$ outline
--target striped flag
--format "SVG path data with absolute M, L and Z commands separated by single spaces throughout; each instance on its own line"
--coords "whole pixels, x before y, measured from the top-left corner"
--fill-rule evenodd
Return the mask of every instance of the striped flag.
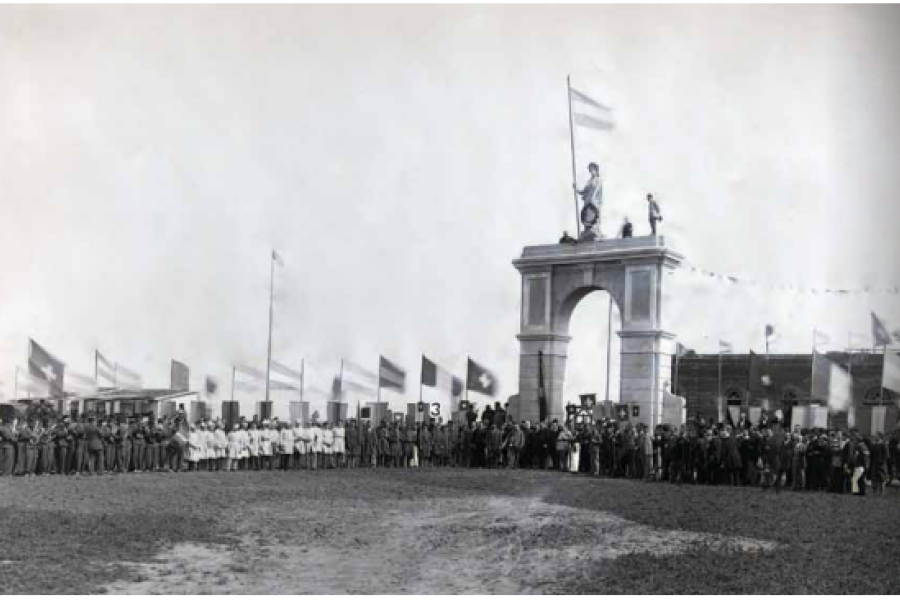
M 830 343 L 830 337 L 825 333 L 815 329 L 813 344 L 816 348 L 822 345 L 826 345 Z
M 270 390 L 299 390 L 303 382 L 303 374 L 283 364 L 278 362 L 273 359 L 270 363 Z M 280 375 L 284 379 L 273 379 L 272 374 Z
M 381 355 L 379 358 L 379 379 L 378 384 L 380 388 L 387 389 L 391 389 L 401 393 L 405 392 L 405 381 L 406 375 L 405 371 Z
M 116 383 L 114 364 L 107 359 L 97 350 L 95 352 L 95 366 L 98 386 L 102 380 L 105 380 L 108 385 L 104 387 L 113 387 Z
M 345 392 L 350 391 L 367 398 L 375 397 L 379 382 L 379 377 L 370 371 L 359 365 L 351 361 L 345 359 L 343 362 L 343 372 L 340 377 L 336 376 L 333 381 L 332 388 L 332 397 L 339 400 L 343 398 Z
M 70 369 L 66 372 L 65 390 L 70 392 L 79 393 L 92 393 L 97 391 L 98 387 L 96 382 L 93 378 L 75 372 Z
M 173 359 L 171 362 L 170 375 L 170 389 L 181 391 L 189 391 L 190 371 L 188 365 Z
M 613 119 L 611 109 L 601 103 L 594 100 L 587 95 L 575 89 L 570 87 L 572 117 L 575 125 L 597 130 L 608 130 L 613 128 Z
M 421 369 L 421 384 L 424 386 L 444 390 L 453 395 L 453 386 L 454 380 L 460 384 L 460 388 L 457 395 L 462 393 L 461 380 L 455 377 L 436 363 L 432 361 L 423 355 Z
M 15 385 L 20 395 L 23 391 L 30 394 L 33 393 L 37 395 L 49 395 L 49 386 L 45 380 L 35 378 L 30 374 L 28 369 L 21 368 L 17 368 L 15 375 Z
M 141 375 L 133 371 L 118 363 L 115 364 L 116 383 L 118 387 L 142 388 L 142 379 Z
M 719 343 L 719 354 L 729 354 L 733 353 L 733 346 L 731 342 L 724 341 L 720 340 Z
M 266 375 L 262 370 L 246 365 L 235 365 L 233 368 L 234 382 L 234 391 L 258 391 L 264 388 L 264 383 L 266 379 Z

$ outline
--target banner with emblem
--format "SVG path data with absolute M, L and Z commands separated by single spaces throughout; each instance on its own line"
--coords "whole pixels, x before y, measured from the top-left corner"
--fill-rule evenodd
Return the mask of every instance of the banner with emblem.
M 489 396 L 495 396 L 497 392 L 497 378 L 491 371 L 473 360 L 469 357 L 467 368 L 466 390 L 473 391 Z
M 47 383 L 49 394 L 52 396 L 62 396 L 64 388 L 64 376 L 65 364 L 51 354 L 32 339 L 29 338 L 29 355 L 28 359 L 29 369 L 29 373 L 33 378 Z

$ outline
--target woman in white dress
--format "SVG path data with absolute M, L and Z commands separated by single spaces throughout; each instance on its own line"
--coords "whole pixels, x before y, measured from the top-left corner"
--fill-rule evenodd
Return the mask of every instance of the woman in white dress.
M 205 446 L 205 442 L 200 432 L 194 424 L 190 425 L 188 444 L 188 453 L 189 471 L 198 471 L 201 458 L 204 454 L 203 450 Z
M 240 452 L 241 448 L 240 443 L 240 428 L 238 424 L 232 424 L 227 434 L 227 446 L 226 467 L 226 471 L 237 470 L 238 463 L 240 458 Z
M 201 422 L 200 431 L 203 442 L 203 454 L 201 457 L 201 470 L 210 471 L 213 469 L 213 464 L 215 460 L 214 435 L 206 421 Z
M 322 434 L 322 443 L 323 467 L 329 469 L 334 468 L 334 464 L 333 460 L 334 456 L 334 439 L 335 441 L 334 431 L 330 423 L 326 422 Z
M 259 433 L 259 445 L 260 467 L 263 471 L 271 468 L 272 448 L 271 421 L 267 420 L 263 421 L 263 426 Z
M 246 421 L 242 421 L 236 435 L 238 448 L 238 455 L 237 468 L 240 470 L 247 470 L 247 460 L 249 457 L 249 447 L 248 424 Z
M 260 433 L 254 420 L 249 426 L 248 433 L 248 450 L 249 462 L 248 469 L 259 470 L 259 453 Z
M 216 422 L 214 426 L 214 430 L 213 434 L 216 460 L 215 461 L 215 468 L 218 472 L 224 470 L 227 456 L 228 442 L 228 438 L 223 426 L 220 422 Z
M 317 422 L 313 419 L 313 424 L 309 431 L 310 443 L 310 453 L 308 457 L 314 471 L 321 466 L 319 463 L 322 454 L 322 441 L 323 433 Z
M 305 429 L 298 418 L 294 425 L 294 468 L 299 469 L 302 463 L 306 463 L 306 443 L 304 440 L 305 435 L 303 431 Z
M 337 467 L 342 469 L 345 465 L 346 443 L 346 432 L 343 421 L 338 421 L 337 425 L 334 427 L 333 432 L 334 437 L 333 452 Z

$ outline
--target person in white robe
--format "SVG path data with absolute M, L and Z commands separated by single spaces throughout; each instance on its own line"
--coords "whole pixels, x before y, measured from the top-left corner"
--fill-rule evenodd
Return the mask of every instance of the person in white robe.
M 260 466 L 259 450 L 260 442 L 260 432 L 255 421 L 249 424 L 248 435 L 248 450 L 249 462 L 248 469 L 259 470 Z
M 313 471 L 321 466 L 319 463 L 321 458 L 322 448 L 322 437 L 323 433 L 317 422 L 314 420 L 309 432 L 310 440 L 310 449 L 311 451 L 308 459 L 311 463 Z
M 333 452 L 335 463 L 338 468 L 342 468 L 345 466 L 346 446 L 346 433 L 343 421 L 338 421 L 337 425 L 333 428 L 334 443 L 333 444 Z

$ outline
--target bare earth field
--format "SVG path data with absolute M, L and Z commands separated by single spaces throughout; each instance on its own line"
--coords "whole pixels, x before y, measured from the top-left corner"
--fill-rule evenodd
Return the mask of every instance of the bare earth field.
M 0 546 L 0 591 L 7 593 L 649 593 L 827 593 L 894 594 L 900 589 L 900 493 L 893 487 L 884 498 L 765 492 L 755 489 L 676 486 L 584 477 L 548 472 L 441 469 L 421 472 L 400 470 L 263 473 L 142 474 L 112 477 L 0 479 L 0 512 L 3 542 Z

